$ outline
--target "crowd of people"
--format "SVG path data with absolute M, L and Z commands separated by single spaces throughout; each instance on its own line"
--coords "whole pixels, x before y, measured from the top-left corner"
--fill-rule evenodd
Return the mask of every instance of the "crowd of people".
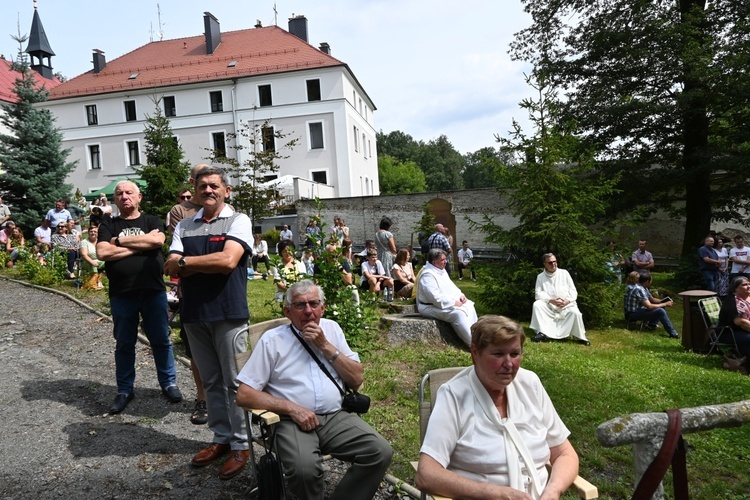
M 578 473 L 578 456 L 568 439 L 570 435 L 536 374 L 520 367 L 526 336 L 522 327 L 511 319 L 495 315 L 478 316 L 474 304 L 451 278 L 453 266 L 459 279 L 477 280 L 473 252 L 466 240 L 456 252 L 450 230 L 439 222 L 424 243 L 425 264 L 417 270 L 412 245 L 398 245 L 391 218 L 384 216 L 360 253 L 353 254 L 353 234 L 338 215 L 329 235 L 312 219 L 297 239 L 287 224 L 281 228 L 273 259 L 267 241 L 252 228 L 250 219 L 227 203 L 232 191 L 225 170 L 209 165 L 196 165 L 190 172 L 190 189 L 182 189 L 166 219 L 139 211 L 142 197 L 137 183 L 121 181 L 114 187 L 114 213 L 105 196 L 91 205 L 87 231 L 80 229 L 88 211 L 72 209 L 68 200 L 59 200 L 34 231 L 34 251 L 44 260 L 52 249 L 65 256 L 67 276 L 74 278 L 77 265 L 85 272 L 92 288 L 103 288 L 101 277 L 106 272 L 113 322 L 116 395 L 108 412 L 122 413 L 135 396 L 135 349 L 139 325 L 150 341 L 158 382 L 167 401 L 180 403 L 184 397 L 177 385 L 163 277 L 179 280 L 181 333 L 196 387 L 195 408 L 189 419 L 195 424 L 208 424 L 214 439 L 192 457 L 192 465 L 200 468 L 226 457 L 218 477 L 228 480 L 245 470 L 251 445 L 240 406 L 268 409 L 283 416 L 274 436 L 290 489 L 300 498 L 321 498 L 324 490 L 322 456 L 328 454 L 353 462 L 331 498 L 372 498 L 391 461 L 393 449 L 381 435 L 356 414 L 341 410 L 346 389 L 362 385 L 363 367 L 337 322 L 323 318 L 327 303 L 323 290 L 315 281 L 325 263 L 334 265 L 344 285 L 372 297 L 413 299 L 419 314 L 447 322 L 470 351 L 473 364 L 440 388 L 420 453 L 417 484 L 424 492 L 449 496 L 486 498 L 523 492 L 535 498 L 559 498 Z M 698 251 L 700 271 L 708 289 L 727 297 L 720 316 L 744 354 L 750 356 L 750 253 L 739 235 L 729 251 L 720 235 L 709 235 Z M 589 347 L 574 280 L 552 252 L 541 256 L 542 272 L 537 275 L 531 321 L 532 341 L 541 342 L 570 338 Z M 611 255 L 607 263 L 618 281 L 626 276 L 625 317 L 653 330 L 661 322 L 669 337 L 680 338 L 666 312 L 672 299 L 656 299 L 650 292 L 654 259 L 643 239 L 628 260 L 609 242 Z M 275 298 L 290 323 L 264 333 L 244 367 L 236 367 L 234 355 L 248 347 L 244 329 L 249 320 L 247 297 L 248 277 L 260 271 L 275 284 Z M 8 265 L 13 267 L 27 243 L 0 198 L 0 243 L 9 255 Z M 171 241 L 166 259 L 161 251 L 170 233 Z

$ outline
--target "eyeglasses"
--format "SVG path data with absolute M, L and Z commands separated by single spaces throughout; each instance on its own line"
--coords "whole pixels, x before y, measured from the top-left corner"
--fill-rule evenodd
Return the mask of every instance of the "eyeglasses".
M 190 195 L 184 195 L 179 197 L 181 198 L 179 199 L 185 200 L 189 200 L 193 197 Z
M 294 302 L 290 305 L 295 309 L 299 311 L 303 311 L 309 305 L 311 309 L 317 309 L 321 305 L 322 301 L 318 300 L 313 300 L 311 301 L 306 301 Z
M 553 265 L 551 264 L 555 264 L 556 266 L 557 262 L 558 261 L 549 261 L 545 264 Z

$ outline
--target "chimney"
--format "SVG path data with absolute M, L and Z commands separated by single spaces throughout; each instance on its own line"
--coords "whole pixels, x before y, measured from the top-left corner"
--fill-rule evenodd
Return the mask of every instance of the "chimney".
M 261 20 L 257 19 L 256 22 L 256 23 L 254 27 L 257 28 L 261 28 L 262 26 Z
M 294 35 L 306 42 L 308 42 L 307 20 L 304 15 L 300 15 L 289 19 L 289 33 Z
M 221 42 L 221 36 L 220 27 L 218 19 L 209 12 L 204 12 L 204 23 L 206 46 L 206 52 L 208 55 L 212 54 L 218 47 Z
M 330 45 L 326 42 L 321 42 L 319 48 L 320 51 L 326 54 L 330 55 Z
M 103 51 L 97 49 L 93 49 L 93 59 L 94 73 L 100 73 L 105 68 L 106 64 L 106 59 Z

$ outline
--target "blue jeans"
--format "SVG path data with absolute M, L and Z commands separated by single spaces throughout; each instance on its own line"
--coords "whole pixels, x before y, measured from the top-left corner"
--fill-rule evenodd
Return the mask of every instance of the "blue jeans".
M 649 310 L 644 307 L 633 312 L 628 313 L 628 320 L 633 321 L 639 321 L 643 320 L 648 321 L 649 327 L 656 327 L 658 321 L 660 321 L 667 332 L 671 334 L 677 334 L 677 332 L 673 326 L 664 308 L 660 308 Z
M 707 288 L 705 289 L 712 291 L 716 291 L 716 283 L 718 272 L 715 270 L 702 270 L 701 272 L 702 276 Z
M 167 300 L 165 291 L 142 290 L 123 295 L 110 297 L 111 310 L 114 323 L 114 337 L 116 341 L 115 358 L 118 393 L 131 393 L 134 387 L 135 375 L 135 349 L 140 315 L 143 319 L 143 329 L 151 345 L 159 383 L 163 389 L 176 383 L 176 374 L 172 346 L 169 335 L 169 327 L 167 317 Z

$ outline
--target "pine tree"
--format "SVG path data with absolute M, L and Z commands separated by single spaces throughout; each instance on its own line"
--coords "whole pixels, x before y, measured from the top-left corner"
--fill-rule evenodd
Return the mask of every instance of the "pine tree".
M 169 119 L 163 114 L 160 104 L 160 100 L 154 100 L 155 108 L 153 115 L 147 115 L 145 131 L 146 164 L 137 170 L 142 180 L 146 181 L 147 186 L 143 188 L 143 201 L 140 206 L 142 212 L 161 217 L 165 217 L 173 205 L 179 190 L 188 186 L 190 165 L 183 161 L 184 153 L 171 129 Z
M 3 107 L 5 113 L 0 120 L 11 132 L 10 136 L 0 134 L 0 163 L 5 173 L 0 176 L 0 191 L 4 194 L 3 198 L 11 206 L 13 219 L 29 237 L 49 209 L 54 207 L 56 200 L 69 197 L 72 187 L 64 182 L 76 164 L 66 160 L 71 150 L 62 148 L 62 134 L 54 125 L 54 118 L 48 109 L 34 108 L 33 104 L 45 101 L 47 97 L 46 90 L 34 88 L 34 73 L 27 66 L 23 66 L 14 85 L 13 92 L 18 102 Z

